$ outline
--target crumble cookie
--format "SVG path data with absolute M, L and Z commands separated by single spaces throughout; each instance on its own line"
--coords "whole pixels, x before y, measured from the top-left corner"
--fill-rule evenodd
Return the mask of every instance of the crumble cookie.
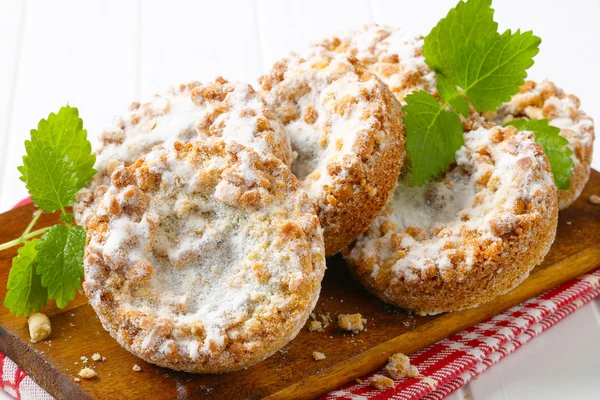
M 223 373 L 247 367 L 267 358 L 294 338 L 305 323 L 317 300 L 325 268 L 324 248 L 321 227 L 313 204 L 287 166 L 272 155 L 260 156 L 253 150 L 235 142 L 211 141 L 158 147 L 128 167 L 117 167 L 89 225 L 84 266 L 85 276 L 84 289 L 103 326 L 123 347 L 144 360 L 171 369 L 200 373 Z
M 580 107 L 580 101 L 576 96 L 567 94 L 553 83 L 546 80 L 539 83 L 528 81 L 520 87 L 520 92 L 512 97 L 511 101 L 502 105 L 496 113 L 486 116 L 499 124 L 503 124 L 517 118 L 536 119 L 547 119 L 550 124 L 561 129 L 560 135 L 566 138 L 573 153 L 571 157 L 574 163 L 573 173 L 570 179 L 570 189 L 558 189 L 559 206 L 561 210 L 570 206 L 580 195 L 589 179 L 595 133 L 593 120 Z
M 437 81 L 435 73 L 426 64 L 422 49 L 424 37 L 406 30 L 383 25 L 372 24 L 364 26 L 362 29 L 340 34 L 312 45 L 310 51 L 318 53 L 340 53 L 354 56 L 388 85 L 390 89 L 399 101 L 403 104 L 405 96 L 414 91 L 423 90 L 435 94 Z
M 369 290 L 385 302 L 422 313 L 436 313 L 474 307 L 508 291 L 525 279 L 533 267 L 542 261 L 555 237 L 558 211 L 556 189 L 547 157 L 530 132 L 517 132 L 514 127 L 498 127 L 486 128 L 486 122 L 482 122 L 483 127 L 464 133 L 465 145 L 456 153 L 456 161 L 444 175 L 420 187 L 409 187 L 410 171 L 404 171 L 394 194 L 385 210 L 353 244 L 344 250 L 344 256 L 354 276 Z
M 324 230 L 326 255 L 337 253 L 366 229 L 374 217 L 381 211 L 393 190 L 404 156 L 404 130 L 401 107 L 385 84 L 363 66 L 355 57 L 319 55 L 306 59 L 292 55 L 275 64 L 270 73 L 259 79 L 265 98 L 283 122 L 296 157 L 292 163 L 292 170 L 318 207 L 319 217 Z
M 115 118 L 113 127 L 102 132 L 99 138 L 99 147 L 95 152 L 97 157 L 95 167 L 98 172 L 88 187 L 80 191 L 73 209 L 77 223 L 86 227 L 97 203 L 97 198 L 101 197 L 110 183 L 110 174 L 119 166 L 128 166 L 147 153 L 155 146 L 163 144 L 170 147 L 175 141 L 185 143 L 200 140 L 223 140 L 227 142 L 232 140 L 249 147 L 262 154 L 273 154 L 289 166 L 291 159 L 291 151 L 288 139 L 281 123 L 259 94 L 255 92 L 250 85 L 242 83 L 231 83 L 219 77 L 213 82 L 205 84 L 194 82 L 170 88 L 164 93 L 155 95 L 150 102 L 143 104 L 135 102 L 131 105 L 129 114 Z

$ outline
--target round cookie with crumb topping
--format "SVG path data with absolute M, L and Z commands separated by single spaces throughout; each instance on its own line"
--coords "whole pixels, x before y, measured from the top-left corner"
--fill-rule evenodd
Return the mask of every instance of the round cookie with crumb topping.
M 291 159 L 291 149 L 283 127 L 272 110 L 268 107 L 260 95 L 248 84 L 228 82 L 222 78 L 218 78 L 213 82 L 204 85 L 196 82 L 169 88 L 165 93 L 155 95 L 149 102 L 142 104 L 135 102 L 131 105 L 129 114 L 115 118 L 114 126 L 102 132 L 99 138 L 99 147 L 95 152 L 97 157 L 95 167 L 98 172 L 88 187 L 80 191 L 74 208 L 76 221 L 85 227 L 96 205 L 96 198 L 101 197 L 110 182 L 110 174 L 119 166 L 128 166 L 157 145 L 163 144 L 170 146 L 176 141 L 184 143 L 200 140 L 234 140 L 263 154 L 273 154 L 289 166 Z
M 574 163 L 569 189 L 558 189 L 559 206 L 561 210 L 570 206 L 580 195 L 589 179 L 593 148 L 593 143 L 595 137 L 593 120 L 580 107 L 580 101 L 576 96 L 567 94 L 550 81 L 545 80 L 539 83 L 528 81 L 520 88 L 520 92 L 512 97 L 511 101 L 502 105 L 496 113 L 486 116 L 498 123 L 503 124 L 516 118 L 539 119 L 547 119 L 550 124 L 561 129 L 560 134 L 568 140 L 569 146 L 573 152 L 571 157 Z
M 355 57 L 387 84 L 398 100 L 402 103 L 407 95 L 414 91 L 424 90 L 435 94 L 437 80 L 435 74 L 426 63 L 422 50 L 424 38 L 407 30 L 383 25 L 371 24 L 357 30 L 340 34 L 313 44 L 310 49 L 310 53 L 330 53 L 351 55 Z
M 344 251 L 344 256 L 353 274 L 366 288 L 385 302 L 422 313 L 437 313 L 475 307 L 511 290 L 528 276 L 531 269 L 543 260 L 555 238 L 558 210 L 556 189 L 547 157 L 530 132 L 517 132 L 514 127 L 487 127 L 483 122 L 480 127 L 464 134 L 464 146 L 456 153 L 456 163 L 441 177 L 420 187 L 409 187 L 410 171 L 404 171 L 387 208 L 374 220 L 369 229 Z
M 353 57 L 319 55 L 305 59 L 293 55 L 276 63 L 269 74 L 259 78 L 264 97 L 283 122 L 291 143 L 295 158 L 292 163 L 292 171 L 299 179 L 311 198 L 316 202 L 324 232 L 326 254 L 331 255 L 339 251 L 364 231 L 385 205 L 394 187 L 404 156 L 404 130 L 401 107 L 385 84 Z
M 149 362 L 176 370 L 200 373 L 223 373 L 247 367 L 265 359 L 293 339 L 305 323 L 317 300 L 325 268 L 323 237 L 315 207 L 287 166 L 272 155 L 261 156 L 256 152 L 236 142 L 208 141 L 157 147 L 128 167 L 118 166 L 89 223 L 84 268 L 85 273 L 84 290 L 104 327 L 127 350 Z

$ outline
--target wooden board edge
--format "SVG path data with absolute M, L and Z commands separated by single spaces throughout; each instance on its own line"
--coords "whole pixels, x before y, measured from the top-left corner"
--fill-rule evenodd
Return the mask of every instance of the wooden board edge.
M 56 399 L 76 399 L 93 400 L 82 388 L 59 371 L 38 352 L 17 337 L 13 335 L 0 325 L 0 351 L 22 368 L 27 374 L 32 379 L 41 387 Z
M 544 292 L 587 273 L 600 266 L 600 245 L 584 250 L 541 270 L 531 272 L 528 285 L 522 285 L 488 303 L 463 311 L 445 314 L 434 320 L 415 329 L 372 348 L 356 356 L 349 359 L 344 363 L 335 365 L 318 375 L 311 376 L 264 398 L 270 400 L 275 400 L 293 398 L 298 400 L 311 399 L 347 384 L 354 380 L 370 373 L 384 365 L 390 355 L 399 352 L 406 354 L 412 354 L 451 335 L 484 321 Z M 438 329 L 441 326 L 454 326 L 451 331 Z M 425 334 L 429 337 L 424 347 L 422 338 Z M 366 358 L 370 357 L 371 361 L 365 362 Z M 563 274 L 555 273 L 561 269 Z M 417 341 L 417 336 L 422 339 Z M 543 281 L 547 284 L 542 286 Z

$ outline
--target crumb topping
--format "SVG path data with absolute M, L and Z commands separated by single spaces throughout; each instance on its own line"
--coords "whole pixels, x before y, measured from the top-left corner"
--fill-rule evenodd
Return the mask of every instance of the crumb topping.
M 176 143 L 170 148 L 156 148 L 131 166 L 117 168 L 112 176 L 112 184 L 101 199 L 88 231 L 84 289 L 106 328 L 138 356 L 155 363 L 170 363 L 172 368 L 205 368 L 204 364 L 222 362 L 242 365 L 248 355 L 267 349 L 301 328 L 316 299 L 324 269 L 322 234 L 314 208 L 287 167 L 273 156 L 264 159 L 252 150 L 234 142 L 195 143 L 191 144 Z
M 579 197 L 589 178 L 593 147 L 593 142 L 595 137 L 593 120 L 584 112 L 580 108 L 580 101 L 576 96 L 567 94 L 550 81 L 545 80 L 539 83 L 528 81 L 520 88 L 520 92 L 512 97 L 511 101 L 501 106 L 497 112 L 486 116 L 499 124 L 503 124 L 517 118 L 536 119 L 547 119 L 550 124 L 561 129 L 560 135 L 566 138 L 573 153 L 571 157 L 574 163 L 573 173 L 570 180 L 571 188 L 564 190 L 559 190 L 559 208 L 564 209 Z
M 337 35 L 332 38 L 313 44 L 311 51 L 319 53 L 324 52 L 331 52 L 347 54 L 356 57 L 382 80 L 386 83 L 399 101 L 404 104 L 404 97 L 414 91 L 424 90 L 435 94 L 437 80 L 434 72 L 427 66 L 422 51 L 423 37 L 406 30 L 383 25 L 372 24 L 355 31 Z
M 130 114 L 114 118 L 114 126 L 101 133 L 99 147 L 96 151 L 96 161 L 95 168 L 98 172 L 89 187 L 80 191 L 74 210 L 77 222 L 85 226 L 93 211 L 95 198 L 101 197 L 110 181 L 110 175 L 120 166 L 128 166 L 157 145 L 171 146 L 176 142 L 188 143 L 197 140 L 222 140 L 226 142 L 235 141 L 251 148 L 262 154 L 272 153 L 289 166 L 291 159 L 291 152 L 286 134 L 281 123 L 259 94 L 255 92 L 250 85 L 242 83 L 231 83 L 220 77 L 213 82 L 204 85 L 196 82 L 169 88 L 165 93 L 156 94 L 149 103 L 133 103 L 130 108 Z
M 535 199 L 536 195 L 554 185 L 551 173 L 546 170 L 547 162 L 540 146 L 535 143 L 531 134 L 526 132 L 517 133 L 513 127 L 504 128 L 496 127 L 489 129 L 482 127 L 464 134 L 465 145 L 457 152 L 455 165 L 441 177 L 421 187 L 410 187 L 410 173 L 402 174 L 386 211 L 374 221 L 369 231 L 360 237 L 349 255 L 350 259 L 363 257 L 395 261 L 391 269 L 409 279 L 419 279 L 420 275 L 414 272 L 434 267 L 441 270 L 456 268 L 458 263 L 463 268 L 471 268 L 478 257 L 477 253 L 481 247 L 485 248 L 502 247 L 502 236 L 517 227 L 526 211 L 526 204 Z M 375 263 L 371 276 L 376 277 L 380 274 L 380 263 Z M 460 245 L 465 241 L 471 244 L 467 246 Z

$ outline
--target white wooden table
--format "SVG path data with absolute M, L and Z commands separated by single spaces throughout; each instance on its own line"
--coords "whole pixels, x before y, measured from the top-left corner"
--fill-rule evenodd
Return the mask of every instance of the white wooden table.
M 124 112 L 131 101 L 145 99 L 167 86 L 193 80 L 205 81 L 221 75 L 230 80 L 244 80 L 252 83 L 279 58 L 296 48 L 301 49 L 309 41 L 374 22 L 400 26 L 425 34 L 458 0 L 355 0 L 306 0 L 296 1 L 270 0 L 238 1 L 134 1 L 118 0 L 88 1 L 0 0 L 0 210 L 8 209 L 27 194 L 16 169 L 24 151 L 23 142 L 42 117 L 68 103 L 78 107 L 93 143 L 101 128 L 110 124 L 112 116 Z M 600 300 L 596 300 L 497 365 L 450 398 L 456 400 L 468 397 L 472 399 L 600 399 Z M 532 30 L 544 40 L 530 75 L 534 79 L 550 78 L 566 90 L 579 96 L 584 110 L 600 122 L 600 0 L 495 0 L 496 18 L 502 28 Z M 594 168 L 600 169 L 600 139 L 596 143 Z

